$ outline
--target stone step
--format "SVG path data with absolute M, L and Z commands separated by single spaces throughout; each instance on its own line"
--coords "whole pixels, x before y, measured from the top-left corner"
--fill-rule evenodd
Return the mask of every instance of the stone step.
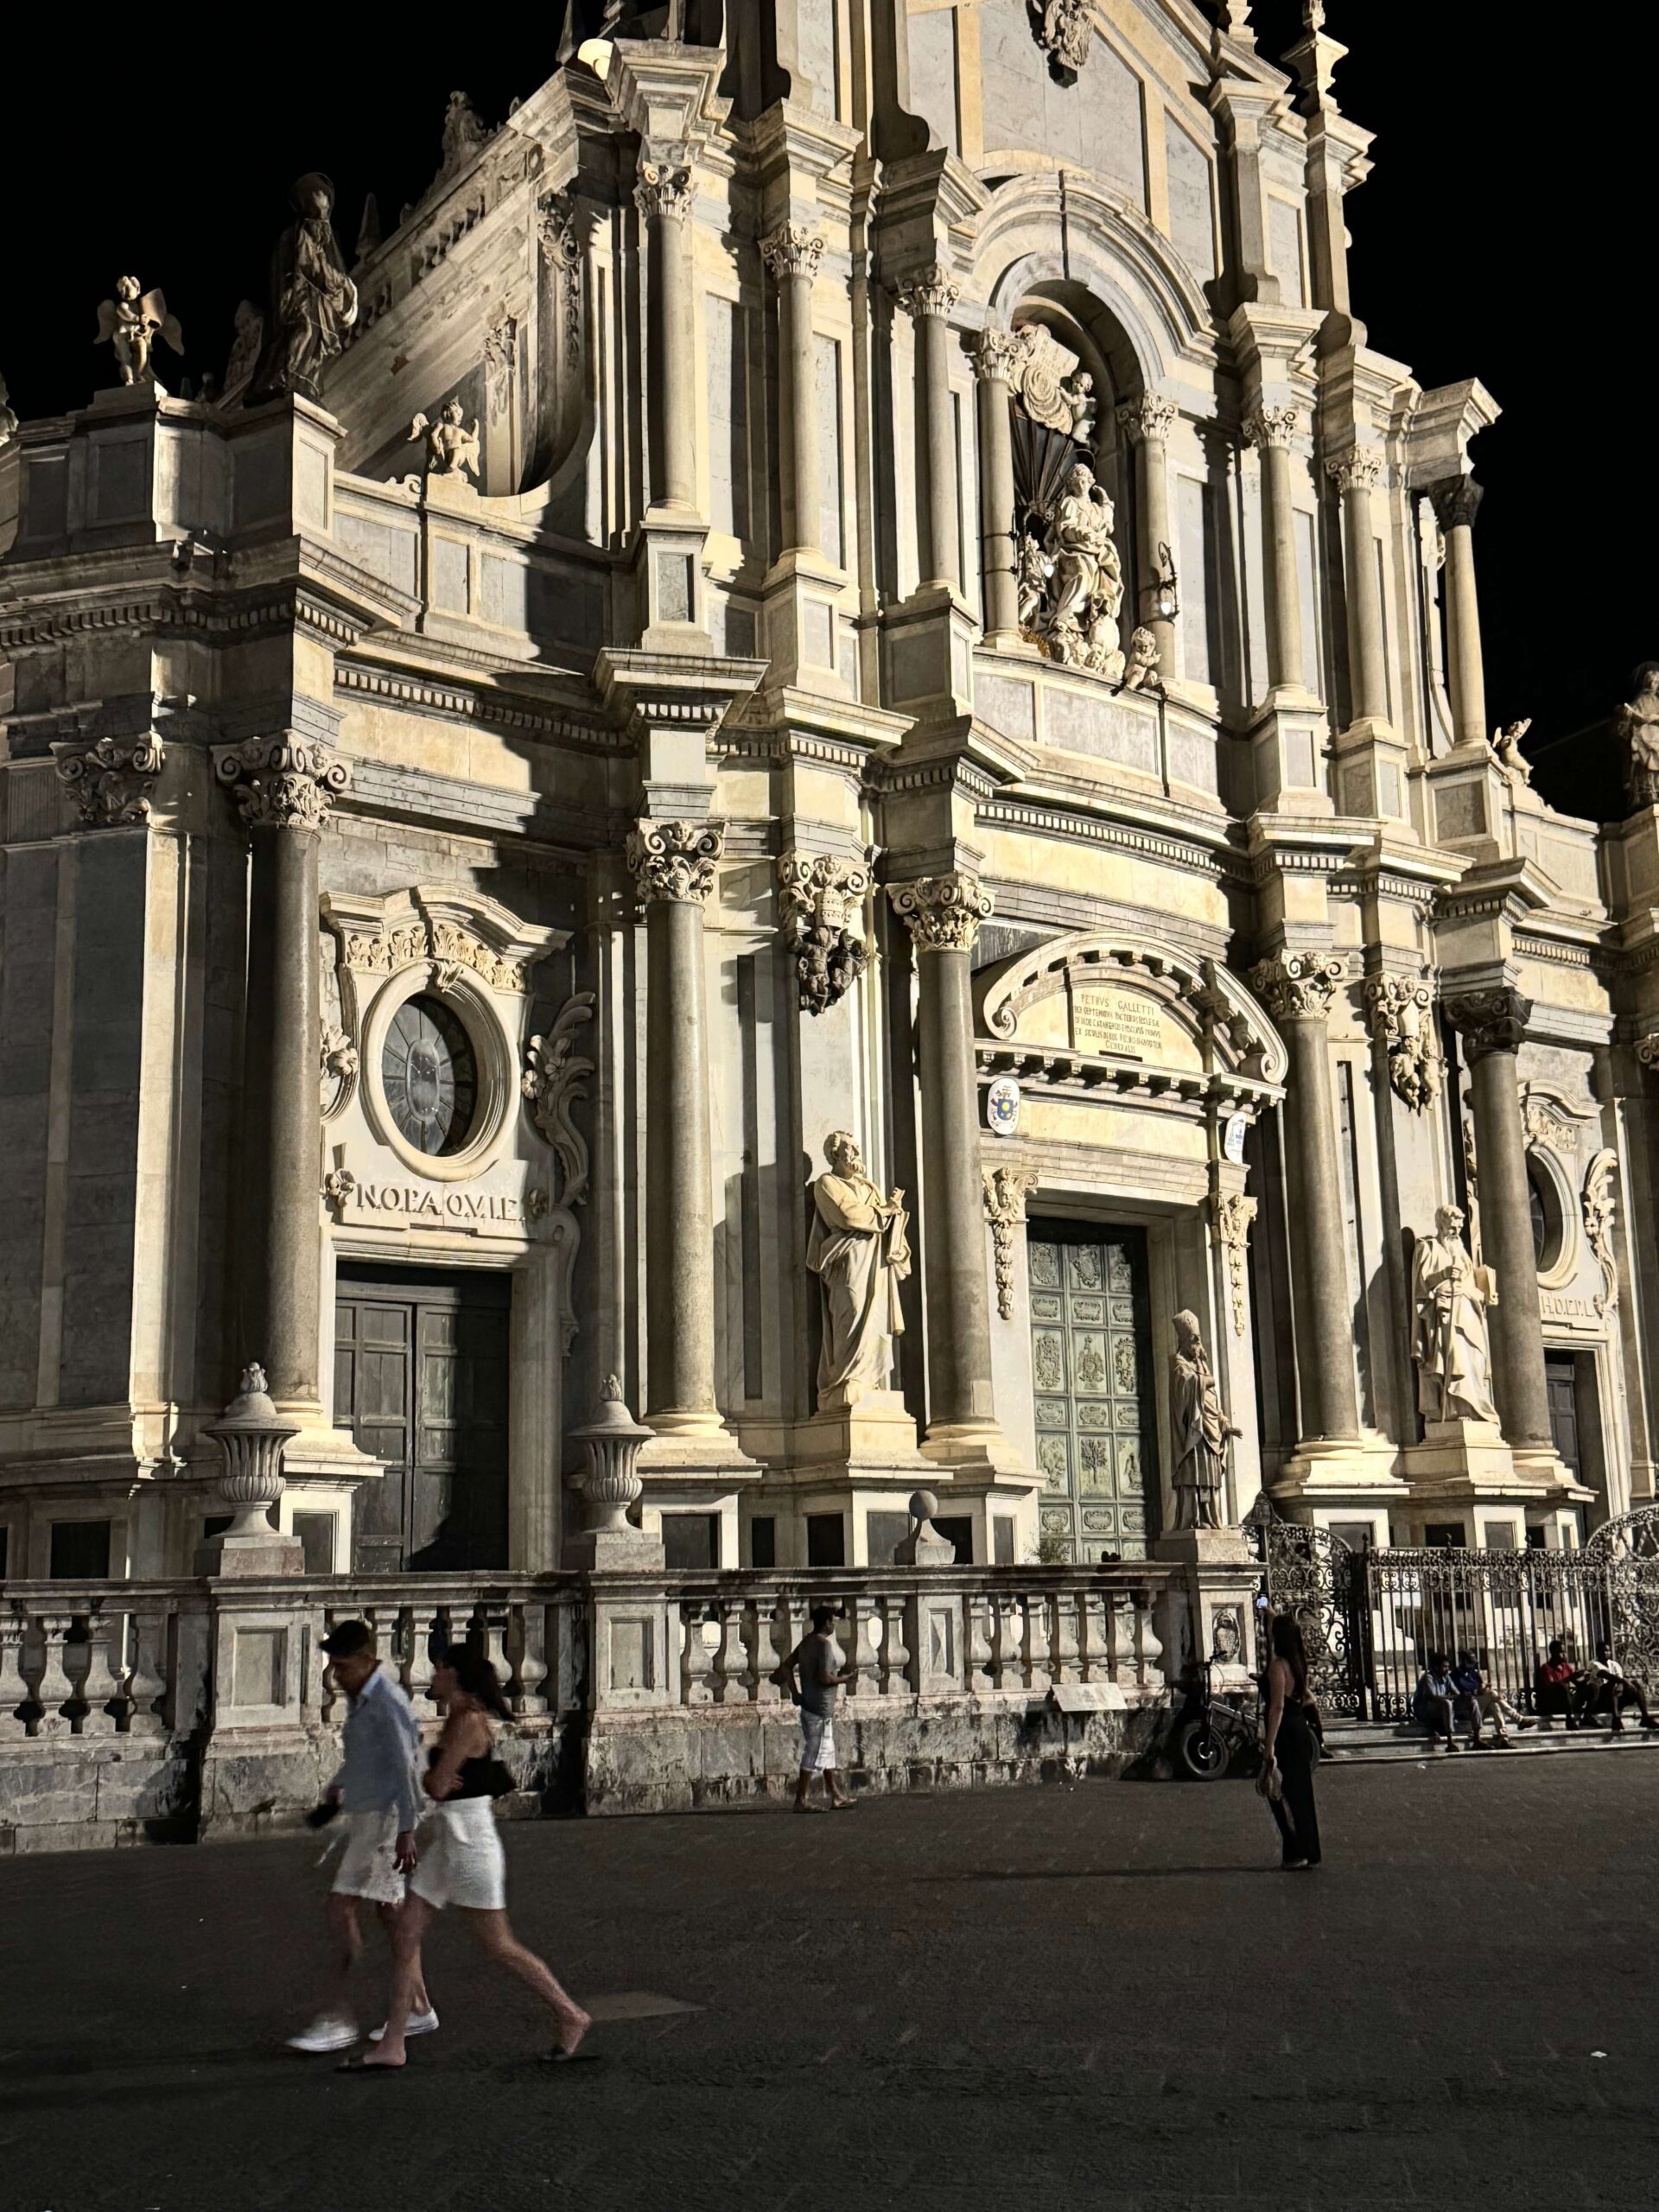
M 1509 1749 L 1492 1745 L 1489 1737 L 1480 1748 L 1471 1751 L 1465 1743 L 1460 1754 L 1449 1753 L 1430 1742 L 1421 1730 L 1403 1732 L 1393 1724 L 1348 1723 L 1327 1725 L 1325 1733 L 1325 1758 L 1338 1764 L 1405 1764 L 1457 1765 L 1521 1758 L 1659 1750 L 1659 1732 L 1643 1731 L 1631 1723 L 1618 1736 L 1605 1728 L 1568 1731 L 1558 1726 L 1546 1732 L 1535 1729 L 1511 1732 Z

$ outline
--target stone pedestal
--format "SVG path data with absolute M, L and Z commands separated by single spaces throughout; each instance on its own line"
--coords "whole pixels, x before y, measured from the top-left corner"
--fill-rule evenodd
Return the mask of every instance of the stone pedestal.
M 591 1571 L 648 1573 L 664 1568 L 664 1551 L 661 1541 L 635 1527 L 627 1518 L 628 1509 L 639 1501 L 644 1487 L 636 1470 L 642 1447 L 652 1440 L 652 1430 L 633 1420 L 623 1399 L 620 1379 L 608 1376 L 598 1413 L 591 1422 L 571 1432 L 571 1440 L 583 1445 L 588 1465 L 576 1483 L 587 1503 L 587 1527 L 567 1536 L 564 1548 L 566 1567 Z
M 231 1527 L 199 1547 L 194 1563 L 196 1574 L 224 1579 L 251 1580 L 297 1574 L 303 1571 L 303 1550 L 298 1538 L 282 1535 L 270 1524 L 269 1511 L 283 1493 L 283 1446 L 297 1433 L 281 1420 L 268 1394 L 264 1370 L 255 1363 L 243 1371 L 240 1386 L 220 1421 L 208 1430 L 224 1455 L 225 1470 L 218 1486 L 220 1500 L 233 1511 Z
M 1155 1540 L 1151 1551 L 1155 1560 L 1179 1563 L 1185 1570 L 1166 1586 L 1160 1625 L 1166 1672 L 1173 1681 L 1185 1665 L 1211 1664 L 1212 1689 L 1221 1694 L 1248 1688 L 1254 1670 L 1253 1611 L 1262 1572 L 1252 1547 L 1238 1528 L 1179 1530 Z

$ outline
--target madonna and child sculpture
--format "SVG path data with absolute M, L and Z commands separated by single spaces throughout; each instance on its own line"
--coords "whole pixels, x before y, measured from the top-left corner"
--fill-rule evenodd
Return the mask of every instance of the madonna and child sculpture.
M 805 1263 L 820 1281 L 823 1333 L 817 1379 L 819 1411 L 845 1411 L 867 1395 L 887 1389 L 892 1358 L 891 1338 L 904 1330 L 898 1287 L 911 1273 L 911 1254 L 906 1234 L 909 1217 L 899 1190 L 884 1196 L 866 1172 L 858 1146 L 849 1133 L 836 1130 L 827 1138 L 824 1151 L 829 1170 L 812 1183 L 814 1210 Z

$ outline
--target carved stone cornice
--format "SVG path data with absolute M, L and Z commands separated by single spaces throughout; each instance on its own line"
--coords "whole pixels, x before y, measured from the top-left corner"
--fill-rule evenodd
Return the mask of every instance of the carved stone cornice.
M 1471 1066 L 1491 1052 L 1516 1052 L 1524 1040 L 1534 1002 L 1510 986 L 1500 986 L 1445 999 L 1444 1012 L 1462 1037 L 1465 1059 Z
M 585 1202 L 589 1175 L 589 1156 L 587 1142 L 572 1119 L 572 1109 L 586 1096 L 582 1080 L 594 1073 L 594 1062 L 574 1053 L 575 1032 L 593 1017 L 594 993 L 580 991 L 568 999 L 548 1034 L 531 1036 L 525 1047 L 525 1066 L 520 1086 L 534 1125 L 558 1158 L 563 1175 L 562 1204 L 570 1206 Z
M 1381 478 L 1383 463 L 1382 455 L 1372 448 L 1355 448 L 1349 453 L 1325 460 L 1325 470 L 1343 496 L 1356 492 L 1369 493 L 1375 489 Z
M 291 829 L 305 832 L 318 832 L 334 799 L 350 786 L 350 767 L 329 749 L 287 732 L 213 748 L 215 778 L 232 791 L 244 822 L 250 829 Z
M 1426 487 L 1440 531 L 1446 533 L 1457 527 L 1472 527 L 1484 494 L 1484 488 L 1470 474 L 1447 478 Z
M 683 223 L 689 215 L 696 194 L 696 181 L 690 167 L 645 158 L 640 163 L 633 196 L 642 215 L 647 219 L 664 216 Z
M 992 1229 L 999 1316 L 1006 1320 L 1014 1317 L 1015 1232 L 1026 1221 L 1026 1199 L 1037 1183 L 1036 1175 L 1012 1166 L 982 1169 L 985 1216 Z
M 52 747 L 57 777 L 73 794 L 83 826 L 101 828 L 146 822 L 150 813 L 150 798 L 165 759 L 165 746 L 152 731 L 124 737 L 105 734 L 89 746 L 55 742 Z
M 1288 450 L 1298 429 L 1301 410 L 1294 402 L 1279 405 L 1260 405 L 1246 419 L 1242 428 L 1246 442 L 1262 450 Z
M 895 913 L 906 923 L 918 952 L 970 950 L 977 941 L 981 922 L 990 918 L 995 907 L 991 894 L 983 889 L 977 874 L 970 871 L 959 871 L 887 886 L 889 898 Z
M 1250 987 L 1267 1007 L 1275 1022 L 1325 1020 L 1336 988 L 1346 979 L 1345 963 L 1340 957 L 1326 954 L 1286 952 L 1272 960 L 1259 963 L 1251 972 Z
M 797 276 L 816 277 L 824 245 L 824 239 L 802 226 L 786 222 L 760 240 L 760 251 L 775 283 L 781 284 L 788 278 Z
M 937 263 L 899 284 L 896 294 L 899 305 L 916 321 L 927 316 L 948 319 L 960 298 L 960 289 L 947 270 Z
M 868 865 L 838 856 L 789 850 L 779 858 L 779 910 L 785 943 L 795 960 L 800 1009 L 817 1016 L 838 1002 L 863 973 L 869 960 L 862 931 L 863 903 L 873 880 Z
M 1116 423 L 1128 438 L 1135 443 L 1165 443 L 1180 411 L 1177 401 L 1151 391 L 1118 406 L 1116 411 Z
M 642 820 L 628 837 L 626 857 L 641 903 L 706 904 L 715 886 L 718 863 L 724 848 L 724 823 L 709 821 Z
M 1007 385 L 1019 349 L 1019 341 L 1014 333 L 993 327 L 982 330 L 972 350 L 976 376 L 982 381 L 998 381 Z

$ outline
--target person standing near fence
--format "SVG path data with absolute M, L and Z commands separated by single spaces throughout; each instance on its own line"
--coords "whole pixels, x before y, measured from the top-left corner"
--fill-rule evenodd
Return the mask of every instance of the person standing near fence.
M 1274 1618 L 1270 1630 L 1272 1655 L 1268 1671 L 1264 1777 L 1268 1802 L 1281 1837 L 1283 1870 L 1301 1872 L 1321 1864 L 1321 1845 L 1313 1785 L 1313 1770 L 1319 1756 L 1317 1711 L 1309 1691 L 1306 1649 L 1299 1624 L 1287 1614 Z
M 855 1801 L 840 1789 L 834 1728 L 838 1691 L 856 1679 L 855 1670 L 847 1669 L 844 1653 L 833 1635 L 834 1610 L 824 1605 L 811 1609 L 811 1630 L 784 1662 L 775 1678 L 789 1690 L 799 1707 L 803 1741 L 795 1801 L 797 1812 L 817 1810 L 807 1800 L 813 1775 L 823 1773 L 830 1809 L 846 1809 Z

